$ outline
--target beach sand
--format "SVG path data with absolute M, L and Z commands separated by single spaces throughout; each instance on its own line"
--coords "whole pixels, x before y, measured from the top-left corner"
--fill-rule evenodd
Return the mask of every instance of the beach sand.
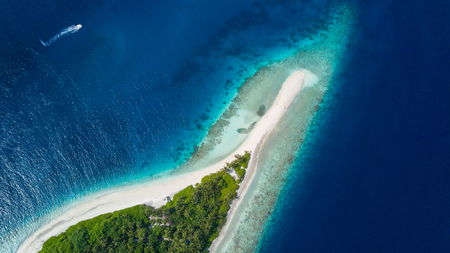
M 179 191 L 190 185 L 194 185 L 200 182 L 203 177 L 219 170 L 235 159 L 235 154 L 243 154 L 245 150 L 252 152 L 252 159 L 248 173 L 237 195 L 243 196 L 250 183 L 256 167 L 253 156 L 257 155 L 257 147 L 263 143 L 265 138 L 274 129 L 286 110 L 303 87 L 309 86 L 307 82 L 304 82 L 305 73 L 301 71 L 294 71 L 286 80 L 283 84 L 273 104 L 263 117 L 259 120 L 254 129 L 249 133 L 247 138 L 242 145 L 237 148 L 233 153 L 221 161 L 205 168 L 192 172 L 177 175 L 167 178 L 156 180 L 150 184 L 137 189 L 130 189 L 114 192 L 97 198 L 74 207 L 62 215 L 53 220 L 48 224 L 40 228 L 25 240 L 19 248 L 18 252 L 30 253 L 39 251 L 46 240 L 63 232 L 71 226 L 81 221 L 95 217 L 99 215 L 127 208 L 133 206 L 146 203 L 158 207 L 165 204 L 167 196 L 172 196 Z M 220 237 L 214 243 L 216 244 Z

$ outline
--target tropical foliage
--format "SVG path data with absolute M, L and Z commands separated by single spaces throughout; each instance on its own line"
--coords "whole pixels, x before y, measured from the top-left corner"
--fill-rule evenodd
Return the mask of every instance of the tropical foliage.
M 238 175 L 238 182 L 242 181 L 251 155 L 246 151 L 242 156 L 236 154 L 236 159 L 218 172 L 204 177 L 200 183 L 188 187 L 174 195 L 173 199 L 165 205 L 157 209 L 144 205 L 140 205 L 111 213 L 98 216 L 94 218 L 80 222 L 58 236 L 52 237 L 45 242 L 40 252 L 143 252 L 205 252 L 215 238 L 226 221 L 226 216 L 231 202 L 236 196 L 236 192 L 239 186 L 235 179 L 227 173 L 233 168 Z

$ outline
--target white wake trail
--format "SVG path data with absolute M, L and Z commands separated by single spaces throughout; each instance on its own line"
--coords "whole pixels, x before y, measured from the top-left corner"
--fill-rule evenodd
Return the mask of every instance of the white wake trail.
M 77 25 L 73 25 L 66 28 L 62 30 L 48 41 L 49 42 L 44 42 L 41 40 L 42 45 L 46 47 L 51 45 L 52 44 L 61 37 L 64 36 L 78 32 L 82 27 L 81 23 Z

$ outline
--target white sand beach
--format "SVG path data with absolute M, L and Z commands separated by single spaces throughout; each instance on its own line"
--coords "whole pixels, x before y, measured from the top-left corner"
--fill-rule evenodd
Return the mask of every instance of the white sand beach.
M 234 159 L 235 154 L 242 154 L 246 151 L 251 151 L 253 155 L 257 153 L 256 149 L 258 145 L 275 127 L 289 106 L 302 88 L 310 86 L 313 81 L 305 76 L 305 73 L 316 77 L 308 71 L 298 71 L 292 73 L 283 84 L 273 104 L 263 117 L 259 120 L 255 127 L 248 135 L 247 139 L 230 155 L 221 161 L 205 168 L 196 171 L 178 175 L 168 178 L 156 180 L 149 184 L 137 189 L 130 189 L 116 192 L 102 196 L 82 204 L 78 205 L 39 229 L 26 239 L 21 245 L 18 252 L 23 253 L 38 252 L 46 240 L 52 236 L 58 235 L 71 226 L 83 220 L 89 219 L 99 215 L 141 204 L 149 203 L 153 206 L 158 207 L 166 203 L 165 198 L 172 195 L 190 185 L 194 185 L 200 182 L 202 177 L 219 170 Z M 245 194 L 245 190 L 251 182 L 253 172 L 249 171 L 249 174 L 241 187 L 239 194 L 241 196 Z

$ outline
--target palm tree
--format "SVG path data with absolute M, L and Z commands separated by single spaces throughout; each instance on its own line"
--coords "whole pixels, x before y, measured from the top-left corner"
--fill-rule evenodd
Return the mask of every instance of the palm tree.
M 207 220 L 205 224 L 204 225 L 204 226 L 207 232 L 208 231 L 209 232 L 212 227 L 212 221 L 211 220 Z
M 185 209 L 184 213 L 184 217 L 189 218 L 190 218 L 191 214 L 190 216 L 190 210 L 189 209 Z

